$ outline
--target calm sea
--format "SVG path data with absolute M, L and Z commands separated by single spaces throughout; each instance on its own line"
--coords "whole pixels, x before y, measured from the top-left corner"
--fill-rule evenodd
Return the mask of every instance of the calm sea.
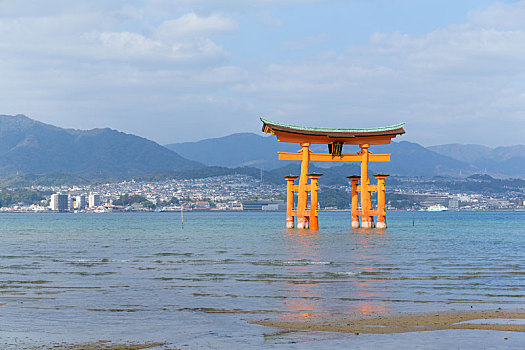
M 184 229 L 181 228 L 180 213 L 30 214 L 0 214 L 0 348 L 28 348 L 56 342 L 82 342 L 102 340 L 125 341 L 167 341 L 181 348 L 327 348 L 485 348 L 525 348 L 525 334 L 491 331 L 446 331 L 383 335 L 355 335 L 313 332 L 278 333 L 276 329 L 250 324 L 249 320 L 272 319 L 298 319 L 332 314 L 336 316 L 453 310 L 510 309 L 525 307 L 525 212 L 390 212 L 388 218 L 389 227 L 385 232 L 350 230 L 349 213 L 320 213 L 320 232 L 285 230 L 284 213 L 184 213 Z

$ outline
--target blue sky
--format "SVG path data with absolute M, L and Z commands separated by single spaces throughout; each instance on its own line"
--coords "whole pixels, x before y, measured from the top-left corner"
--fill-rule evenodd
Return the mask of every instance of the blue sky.
M 428 145 L 451 143 L 476 143 L 492 146 L 524 143 L 525 111 L 525 1 L 369 0 L 290 0 L 214 1 L 206 0 L 82 1 L 50 0 L 44 2 L 0 0 L 0 114 L 25 114 L 40 121 L 63 127 L 86 129 L 108 127 L 149 138 L 163 144 L 223 136 L 236 132 L 260 132 L 259 116 L 277 121 L 302 125 L 334 127 L 374 127 L 406 122 L 407 133 L 402 139 Z

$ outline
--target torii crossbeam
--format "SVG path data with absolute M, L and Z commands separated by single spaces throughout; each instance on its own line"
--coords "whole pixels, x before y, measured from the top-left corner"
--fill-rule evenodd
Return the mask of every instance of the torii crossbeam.
M 292 175 L 285 177 L 287 184 L 287 228 L 294 228 L 294 217 L 297 217 L 297 228 L 318 230 L 318 205 L 317 200 L 318 180 L 321 174 L 308 174 L 309 161 L 356 161 L 361 162 L 361 175 L 349 177 L 352 184 L 352 227 L 373 228 L 374 224 L 373 216 L 378 216 L 377 228 L 386 228 L 385 191 L 385 178 L 389 175 L 383 174 L 374 175 L 378 181 L 377 185 L 370 185 L 368 173 L 368 162 L 390 162 L 390 154 L 372 154 L 369 150 L 369 145 L 389 144 L 393 138 L 404 133 L 404 123 L 386 127 L 362 129 L 342 129 L 303 127 L 274 122 L 261 118 L 263 125 L 262 131 L 276 136 L 278 141 L 282 142 L 299 143 L 302 148 L 297 153 L 283 152 L 278 152 L 280 160 L 301 160 L 301 171 L 298 185 L 293 184 L 297 176 Z M 310 144 L 328 144 L 329 153 L 314 153 L 309 150 Z M 342 154 L 344 144 L 358 144 L 361 150 L 356 154 Z M 371 196 L 371 191 L 378 191 L 378 209 L 372 211 Z M 294 192 L 298 192 L 297 208 L 294 210 Z M 361 193 L 361 211 L 358 207 L 358 193 Z M 308 191 L 310 194 L 310 209 L 308 209 Z M 310 178 L 312 183 L 307 183 Z M 358 222 L 361 216 L 361 224 Z

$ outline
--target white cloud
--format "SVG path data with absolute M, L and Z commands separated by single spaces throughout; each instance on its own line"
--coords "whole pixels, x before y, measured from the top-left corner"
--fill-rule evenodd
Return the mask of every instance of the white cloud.
M 99 34 L 99 38 L 105 48 L 111 51 L 115 51 L 120 54 L 131 55 L 143 55 L 148 54 L 158 48 L 162 47 L 162 43 L 147 38 L 139 34 L 127 32 L 122 32 L 118 33 L 114 32 L 108 32 Z
M 516 1 L 518 2 L 506 3 L 497 3 L 484 10 L 480 10 L 469 13 L 469 22 L 481 26 L 488 28 L 525 28 L 525 1 Z
M 519 64 L 525 57 L 525 45 L 520 44 L 525 42 L 525 31 L 518 30 L 510 31 L 502 31 L 494 29 L 476 28 L 464 25 L 465 26 L 453 26 L 444 30 L 440 30 L 421 36 L 414 36 L 395 34 L 376 34 L 371 39 L 371 45 L 369 53 L 374 55 L 377 60 L 394 62 L 399 69 L 403 68 L 420 71 L 425 74 L 433 74 L 443 76 L 448 75 L 477 77 L 484 77 L 491 75 L 507 74 L 521 69 Z
M 200 17 L 194 13 L 188 13 L 177 19 L 169 20 L 163 22 L 156 31 L 155 35 L 163 40 L 168 41 L 179 40 L 182 38 L 186 40 L 196 37 L 200 37 L 214 35 L 221 33 L 232 31 L 238 26 L 233 20 L 217 14 L 214 14 L 207 17 Z
M 142 62 L 146 59 L 152 62 L 167 62 L 178 63 L 210 61 L 214 62 L 223 58 L 226 54 L 221 46 L 212 40 L 211 37 L 235 28 L 235 22 L 223 16 L 215 15 L 200 17 L 192 13 L 182 16 L 178 19 L 165 21 L 150 31 L 146 29 L 134 31 L 126 30 L 121 31 L 117 30 L 123 23 L 112 14 L 91 13 L 59 13 L 53 16 L 25 16 L 0 19 L 0 50 L 8 59 L 22 56 L 24 60 L 42 63 L 44 57 L 53 58 L 54 62 L 63 61 L 66 65 L 73 60 L 105 60 L 110 59 Z
M 187 42 L 176 44 L 172 46 L 172 57 L 178 60 L 189 62 L 194 62 L 198 60 L 210 59 L 214 59 L 218 58 L 224 54 L 224 52 L 222 48 L 211 40 L 206 38 L 207 39 L 198 39 L 191 43 Z
M 200 17 L 193 13 L 188 13 L 176 19 L 163 21 L 158 27 L 154 28 L 150 36 L 129 32 L 104 32 L 99 34 L 98 38 L 104 47 L 100 53 L 103 57 L 110 57 L 114 59 L 137 60 L 142 61 L 147 58 L 153 62 L 194 63 L 210 60 L 215 61 L 223 58 L 226 54 L 221 46 L 214 42 L 210 37 L 236 29 L 236 23 L 232 20 L 219 15 L 213 15 L 206 17 Z

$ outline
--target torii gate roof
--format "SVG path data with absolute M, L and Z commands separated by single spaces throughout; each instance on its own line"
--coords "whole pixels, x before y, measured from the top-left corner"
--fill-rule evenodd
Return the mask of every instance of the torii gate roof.
M 392 138 L 405 133 L 404 127 L 405 123 L 390 126 L 374 128 L 355 128 L 351 129 L 333 128 L 311 127 L 305 127 L 273 122 L 263 118 L 260 118 L 263 124 L 262 131 L 277 136 L 278 141 L 298 143 L 306 142 L 318 144 L 330 144 L 336 142 L 341 142 L 344 144 L 386 144 L 390 143 Z

